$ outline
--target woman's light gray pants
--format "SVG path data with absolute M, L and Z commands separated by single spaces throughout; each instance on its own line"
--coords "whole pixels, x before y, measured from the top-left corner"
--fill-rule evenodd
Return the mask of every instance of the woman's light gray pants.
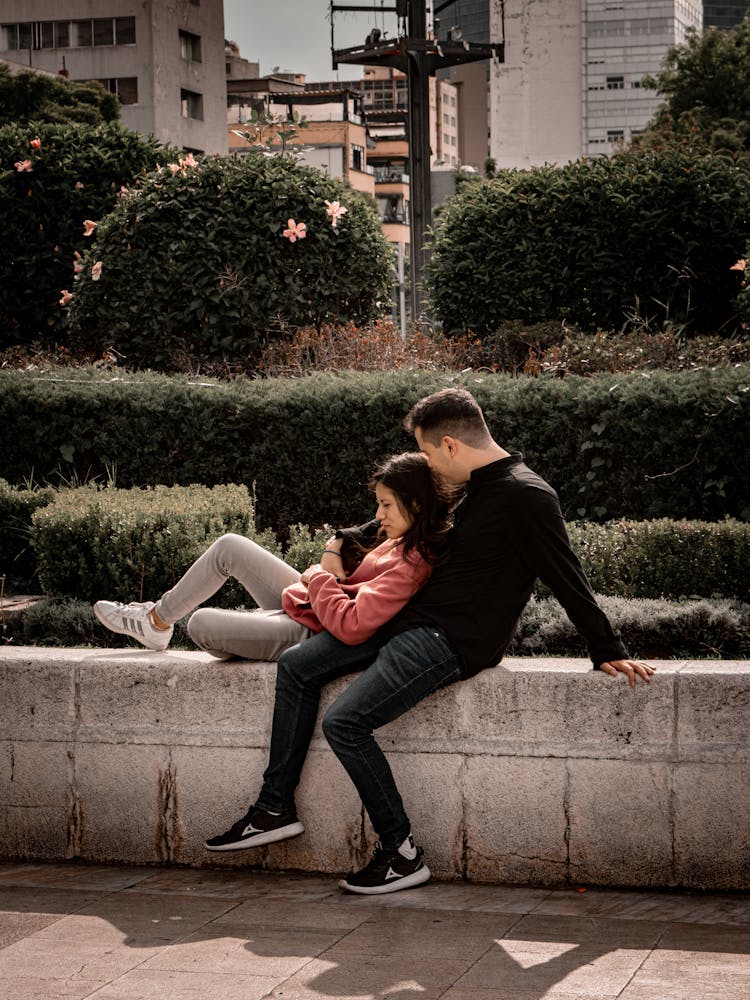
M 300 575 L 296 570 L 252 540 L 236 534 L 226 534 L 215 541 L 172 588 L 155 603 L 154 611 L 165 623 L 172 624 L 194 610 L 187 627 L 190 637 L 202 649 L 220 658 L 235 656 L 246 659 L 275 661 L 282 652 L 309 636 L 310 631 L 287 616 L 281 609 L 281 593 L 284 588 L 300 580 Z M 235 578 L 247 591 L 258 605 L 259 610 L 239 611 L 197 607 L 216 593 L 229 577 Z

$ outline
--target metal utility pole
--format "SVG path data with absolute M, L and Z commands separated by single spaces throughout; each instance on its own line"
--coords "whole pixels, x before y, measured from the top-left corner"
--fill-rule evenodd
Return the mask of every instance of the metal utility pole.
M 425 0 L 408 3 L 407 64 L 409 168 L 410 186 L 410 280 L 412 320 L 418 322 L 427 309 L 423 289 L 423 277 L 427 261 L 426 236 L 432 220 L 430 160 L 430 130 L 429 75 L 425 63 L 426 52 L 419 45 L 408 46 L 409 41 L 426 42 L 427 30 Z
M 430 36 L 427 27 L 426 0 L 395 0 L 395 6 L 330 3 L 332 64 L 335 70 L 340 63 L 394 67 L 406 74 L 408 89 L 408 125 L 410 196 L 410 271 L 411 315 L 415 321 L 426 314 L 423 280 L 426 258 L 426 234 L 431 223 L 430 122 L 429 78 L 440 69 L 460 64 L 493 58 L 504 61 L 504 42 L 481 44 L 462 41 L 460 29 L 450 28 L 445 39 Z M 355 12 L 372 14 L 395 13 L 399 21 L 399 36 L 394 39 L 383 38 L 380 31 L 371 31 L 363 45 L 337 50 L 334 43 L 334 15 L 338 12 Z M 434 18 L 456 0 L 443 0 L 432 5 Z

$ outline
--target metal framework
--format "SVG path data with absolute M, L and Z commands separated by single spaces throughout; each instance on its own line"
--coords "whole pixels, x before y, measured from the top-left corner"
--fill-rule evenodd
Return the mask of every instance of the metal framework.
M 426 303 L 423 292 L 423 277 L 426 260 L 425 242 L 427 230 L 431 222 L 430 140 L 429 117 L 429 78 L 442 68 L 493 58 L 504 62 L 504 41 L 481 44 L 462 41 L 459 31 L 451 28 L 446 39 L 431 37 L 427 29 L 426 0 L 395 0 L 394 6 L 330 3 L 332 65 L 349 64 L 388 66 L 401 70 L 407 75 L 410 196 L 410 283 L 412 318 L 417 320 L 426 314 Z M 334 38 L 334 18 L 338 12 L 354 12 L 376 14 L 395 13 L 399 21 L 399 33 L 396 39 L 385 39 L 377 28 L 371 30 L 363 44 L 336 50 Z M 433 17 L 452 4 L 456 0 L 445 0 L 434 5 Z M 501 20 L 503 26 L 503 4 L 500 0 Z

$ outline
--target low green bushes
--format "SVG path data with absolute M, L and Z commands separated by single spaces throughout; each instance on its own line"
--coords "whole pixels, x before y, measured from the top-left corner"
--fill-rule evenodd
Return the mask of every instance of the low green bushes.
M 36 569 L 36 556 L 30 542 L 32 515 L 37 509 L 51 502 L 57 493 L 53 488 L 33 489 L 12 486 L 0 478 L 0 577 L 4 578 L 3 589 L 6 594 L 36 593 L 39 585 Z
M 588 329 L 619 329 L 628 324 L 660 328 L 666 323 L 692 333 L 730 332 L 739 326 L 733 302 L 742 278 L 730 269 L 743 254 L 750 235 L 750 191 L 746 163 L 730 154 L 707 155 L 699 151 L 676 149 L 579 160 L 565 166 L 502 171 L 492 180 L 467 186 L 441 211 L 427 274 L 436 312 L 446 330 L 490 335 L 504 320 L 538 321 L 564 319 Z
M 599 603 L 616 631 L 622 635 L 631 656 L 641 659 L 750 659 L 750 604 L 733 601 L 705 599 L 674 602 L 660 600 L 599 596 Z M 523 614 L 515 639 L 507 655 L 566 656 L 588 656 L 586 645 L 556 600 L 549 598 L 532 599 Z
M 750 599 L 750 524 L 732 520 L 713 523 L 697 521 L 659 519 L 654 521 L 636 522 L 623 520 L 602 525 L 589 522 L 577 522 L 568 526 L 571 541 L 580 558 L 594 590 L 600 593 L 628 598 L 677 598 L 697 596 Z
M 256 537 L 268 548 L 277 548 L 273 534 L 255 534 L 253 507 L 247 489 L 239 486 L 191 487 L 121 490 L 84 487 L 62 491 L 53 502 L 32 515 L 32 541 L 37 555 L 40 584 L 46 596 L 68 596 L 90 601 L 106 598 L 124 601 L 154 599 L 171 587 L 217 536 L 229 531 Z M 223 589 L 218 600 L 232 606 L 243 602 L 232 586 Z
M 599 602 L 616 630 L 621 633 L 632 657 L 647 659 L 750 659 L 750 604 L 708 599 L 671 602 L 664 600 L 638 600 L 600 596 Z M 70 599 L 41 601 L 26 613 L 22 622 L 10 627 L 6 640 L 20 644 L 69 647 L 86 646 L 118 647 L 133 646 L 132 640 L 104 630 L 96 620 L 89 604 Z M 531 601 L 522 615 L 517 635 L 508 652 L 508 656 L 588 656 L 585 644 L 554 598 L 536 598 Z M 176 624 L 172 648 L 193 649 L 183 621 Z
M 665 517 L 716 520 L 728 516 L 750 520 L 750 364 L 681 372 L 642 372 L 629 375 L 524 379 L 477 373 L 451 375 L 414 371 L 314 375 L 299 379 L 238 380 L 225 384 L 144 374 L 119 377 L 85 370 L 70 371 L 64 380 L 27 372 L 0 372 L 0 473 L 10 482 L 111 478 L 120 486 L 238 483 L 257 487 L 257 522 L 285 535 L 290 524 L 344 524 L 369 518 L 373 500 L 366 486 L 373 464 L 388 454 L 414 448 L 414 440 L 401 429 L 401 419 L 418 398 L 445 385 L 465 385 L 483 406 L 491 431 L 504 446 L 522 450 L 526 461 L 558 490 L 566 520 L 642 520 Z

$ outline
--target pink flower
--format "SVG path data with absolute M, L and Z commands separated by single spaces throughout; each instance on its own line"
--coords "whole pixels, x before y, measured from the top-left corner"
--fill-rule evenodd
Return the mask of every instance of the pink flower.
M 179 164 L 181 168 L 198 166 L 198 162 L 195 158 L 191 152 L 184 158 L 179 160 Z
M 61 297 L 58 303 L 62 306 L 65 306 L 72 300 L 73 296 L 71 292 L 66 289 L 61 291 Z
M 19 172 L 32 172 L 32 161 L 28 159 L 21 161 L 16 161 L 14 164 L 15 169 Z
M 294 219 L 290 218 L 288 221 L 288 228 L 283 231 L 283 236 L 287 238 L 292 243 L 296 242 L 297 240 L 306 238 L 307 232 L 307 227 L 305 223 L 296 223 Z
M 75 260 L 73 266 L 74 274 L 77 275 L 81 273 L 84 269 L 83 263 L 79 260 Z
M 78 190 L 83 190 L 85 186 L 81 181 L 77 181 L 75 185 L 75 189 Z
M 745 271 L 746 269 L 746 259 L 739 259 L 735 264 L 730 267 L 730 270 Z
M 179 163 L 170 163 L 168 166 L 173 175 L 180 171 L 181 168 Z
M 38 137 L 31 140 L 29 144 L 33 149 L 37 150 L 41 150 L 42 144 L 42 140 Z
M 347 213 L 348 209 L 344 207 L 336 200 L 332 202 L 325 200 L 326 211 L 330 216 L 333 229 L 337 228 L 338 221 L 343 215 Z
M 84 220 L 83 224 L 84 234 L 87 237 L 92 235 L 97 225 L 96 221 L 88 220 Z
M 91 271 L 92 281 L 97 281 L 101 278 L 102 265 L 102 261 L 96 261 L 92 267 Z

